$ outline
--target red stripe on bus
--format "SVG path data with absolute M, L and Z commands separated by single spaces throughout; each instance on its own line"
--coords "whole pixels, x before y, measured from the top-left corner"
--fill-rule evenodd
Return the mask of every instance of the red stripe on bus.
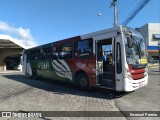
M 144 76 L 145 69 L 144 68 L 140 69 L 133 69 L 131 65 L 127 65 L 129 66 L 129 70 L 132 76 L 132 77 L 134 80 L 143 78 Z
M 132 65 L 129 65 L 129 71 L 133 74 L 144 73 L 145 71 L 145 69 L 144 68 L 140 69 L 134 69 L 130 66 Z
M 143 78 L 144 77 L 144 73 L 140 73 L 142 74 L 132 74 L 132 77 L 134 80 Z

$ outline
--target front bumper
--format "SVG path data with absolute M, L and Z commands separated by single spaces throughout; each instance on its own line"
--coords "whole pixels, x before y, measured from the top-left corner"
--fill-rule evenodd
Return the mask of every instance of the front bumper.
M 148 83 L 148 73 L 145 77 L 139 80 L 131 80 L 127 78 L 125 78 L 125 82 L 124 91 L 128 92 L 133 91 L 139 88 L 147 85 Z

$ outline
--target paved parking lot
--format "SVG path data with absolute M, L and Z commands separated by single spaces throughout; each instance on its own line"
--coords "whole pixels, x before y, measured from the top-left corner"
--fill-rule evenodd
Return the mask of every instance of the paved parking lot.
M 30 78 L 19 72 L 15 72 L 17 73 L 6 73 L 0 74 L 0 95 L 1 93 L 0 100 L 0 111 L 119 111 L 119 110 L 116 106 L 114 100 L 115 96 L 114 92 L 97 89 L 94 89 L 91 91 L 86 92 L 78 90 L 73 85 L 69 85 L 65 83 L 53 82 L 42 80 L 35 81 Z M 117 120 L 121 119 L 125 119 L 125 117 L 117 118 L 107 118 L 100 117 L 96 118 L 77 118 L 80 119 L 117 119 Z M 73 118 L 60 118 L 63 119 L 75 119 Z M 59 118 L 48 118 L 51 119 L 61 119 Z M 16 119 L 14 118 L 10 118 L 9 120 Z M 36 118 L 39 119 L 45 119 L 43 118 Z
M 133 120 L 160 120 L 156 117 L 126 117 L 125 111 L 160 111 L 160 100 L 159 102 L 160 96 L 160 75 L 158 69 L 152 68 L 149 72 L 149 83 L 148 85 L 133 92 L 125 94 L 121 93 L 118 94 L 115 92 L 103 89 L 93 89 L 87 92 L 81 91 L 74 87 L 74 85 L 64 83 L 56 81 L 52 82 L 48 80 L 42 79 L 36 81 L 27 76 L 20 72 L 13 72 L 13 71 L 6 73 L 0 73 L 0 111 L 24 111 L 22 112 L 29 111 L 120 111 L 121 115 L 125 116 L 120 118 L 116 117 L 75 117 L 56 117 L 48 118 L 50 117 L 40 118 L 36 118 L 36 119 L 53 120 L 57 119 L 68 120 L 73 119 L 86 120 L 91 119 L 95 120 L 99 119 L 104 120 L 108 119 L 111 120 L 126 120 L 124 119 Z M 16 120 L 22 118 L 6 118 L 6 120 Z M 0 118 L 0 119 L 4 120 L 4 118 Z M 31 119 L 35 120 L 35 118 Z

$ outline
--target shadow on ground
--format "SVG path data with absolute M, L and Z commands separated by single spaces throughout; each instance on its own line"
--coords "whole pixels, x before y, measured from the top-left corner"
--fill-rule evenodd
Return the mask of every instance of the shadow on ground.
M 91 90 L 87 91 L 82 91 L 75 87 L 75 85 L 68 83 L 52 80 L 47 79 L 43 79 L 33 80 L 29 77 L 24 75 L 22 73 L 20 74 L 4 74 L 0 75 L 2 76 L 9 79 L 9 80 L 13 80 L 30 86 L 36 88 L 42 89 L 46 91 L 53 92 L 55 94 L 63 95 L 64 94 L 69 94 L 81 96 L 85 96 L 89 97 L 105 99 L 115 99 L 126 95 L 131 93 L 132 92 L 127 93 L 123 92 L 117 92 L 110 90 L 99 88 L 92 88 Z

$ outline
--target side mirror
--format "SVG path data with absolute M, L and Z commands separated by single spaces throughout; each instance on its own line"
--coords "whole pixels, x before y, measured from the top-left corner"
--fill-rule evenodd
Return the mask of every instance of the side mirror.
M 131 37 L 127 37 L 127 43 L 129 48 L 132 48 L 133 46 L 133 39 L 132 41 Z

